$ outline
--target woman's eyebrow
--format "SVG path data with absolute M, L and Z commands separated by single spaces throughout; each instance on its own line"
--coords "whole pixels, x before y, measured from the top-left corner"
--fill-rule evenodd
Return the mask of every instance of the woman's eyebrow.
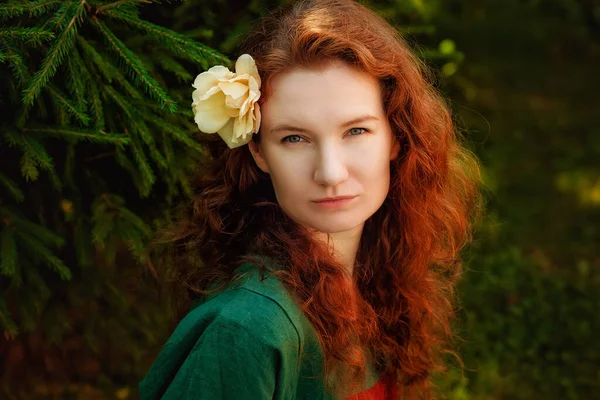
M 355 124 L 368 121 L 370 120 L 379 121 L 379 118 L 369 114 L 365 114 L 356 118 L 354 118 L 339 125 L 341 129 L 342 128 Z M 285 124 L 277 125 L 271 129 L 271 133 L 282 131 L 288 131 L 304 133 L 308 133 L 309 130 Z

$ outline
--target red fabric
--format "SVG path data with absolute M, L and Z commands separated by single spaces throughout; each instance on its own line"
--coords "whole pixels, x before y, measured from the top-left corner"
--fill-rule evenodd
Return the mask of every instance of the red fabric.
M 369 389 L 359 393 L 353 395 L 347 398 L 347 400 L 396 400 L 397 397 L 396 384 L 393 380 L 390 375 L 383 375 L 380 379 L 374 386 Z

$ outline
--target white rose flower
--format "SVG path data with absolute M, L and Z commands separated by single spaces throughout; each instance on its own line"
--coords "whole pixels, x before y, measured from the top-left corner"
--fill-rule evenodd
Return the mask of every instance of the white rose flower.
M 253 58 L 247 54 L 243 54 L 237 59 L 234 72 L 223 66 L 214 66 L 197 76 L 192 86 L 196 89 L 192 94 L 192 108 L 194 115 L 194 119 L 201 131 L 205 133 L 218 133 L 227 144 L 232 149 L 248 143 L 252 139 L 252 134 L 258 132 L 261 120 L 260 108 L 257 102 L 260 97 L 260 90 L 261 80 Z

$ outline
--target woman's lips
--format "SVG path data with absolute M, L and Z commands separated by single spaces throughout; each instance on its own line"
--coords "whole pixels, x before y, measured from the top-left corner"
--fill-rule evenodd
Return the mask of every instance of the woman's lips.
M 343 197 L 335 198 L 331 200 L 320 200 L 314 201 L 314 203 L 323 208 L 327 208 L 328 209 L 333 208 L 337 208 L 343 206 L 347 204 L 357 197 L 358 196 L 345 196 Z

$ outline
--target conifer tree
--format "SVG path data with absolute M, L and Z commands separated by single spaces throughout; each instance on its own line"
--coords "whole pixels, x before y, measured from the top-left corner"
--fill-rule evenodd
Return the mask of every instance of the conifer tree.
M 120 248 L 125 247 L 132 258 L 142 263 L 147 260 L 146 247 L 156 224 L 168 217 L 168 209 L 174 200 L 191 195 L 190 179 L 192 168 L 203 152 L 191 134 L 197 132 L 189 108 L 191 91 L 166 90 L 171 83 L 190 85 L 194 75 L 214 64 L 231 64 L 223 54 L 182 34 L 152 23 L 140 17 L 139 5 L 148 1 L 41 0 L 31 1 L 12 0 L 0 5 L 0 107 L 2 114 L 0 130 L 0 324 L 5 340 L 16 346 L 21 333 L 43 332 L 44 342 L 59 343 L 72 329 L 74 309 L 112 314 L 104 321 L 91 319 L 82 335 L 87 346 L 102 351 L 102 338 L 95 337 L 94 331 L 112 329 L 104 325 L 114 317 L 116 329 L 137 331 L 137 335 L 153 334 L 139 327 L 152 322 L 142 316 L 138 321 L 121 314 L 132 307 L 117 278 L 129 276 L 117 259 Z M 4 355 L 11 356 L 10 346 Z

